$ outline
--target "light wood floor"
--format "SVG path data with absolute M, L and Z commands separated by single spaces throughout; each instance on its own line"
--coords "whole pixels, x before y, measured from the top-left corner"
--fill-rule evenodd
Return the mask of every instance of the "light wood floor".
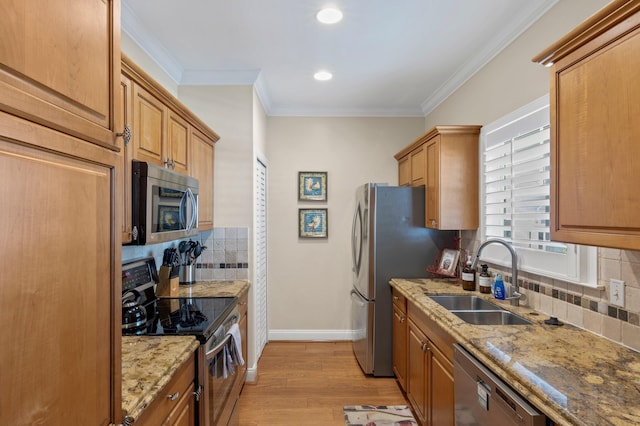
M 241 426 L 287 426 L 291 425 L 304 426 L 337 425 L 344 426 L 343 405 L 408 405 L 394 378 L 376 378 L 365 376 L 362 372 L 352 351 L 351 342 L 269 342 L 265 348 L 258 364 L 258 379 L 257 384 L 246 383 L 240 397 L 239 414 Z

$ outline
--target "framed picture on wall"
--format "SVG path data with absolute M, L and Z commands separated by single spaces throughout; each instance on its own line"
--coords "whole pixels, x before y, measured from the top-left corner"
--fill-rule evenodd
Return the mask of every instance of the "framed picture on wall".
M 324 209 L 299 209 L 299 238 L 328 238 L 328 209 Z
M 327 191 L 328 179 L 327 172 L 298 172 L 298 201 L 327 201 Z

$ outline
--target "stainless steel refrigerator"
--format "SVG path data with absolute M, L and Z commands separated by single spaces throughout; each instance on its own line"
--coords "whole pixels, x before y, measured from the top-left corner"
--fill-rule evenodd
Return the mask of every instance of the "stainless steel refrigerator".
M 352 229 L 352 252 L 353 286 L 351 292 L 351 324 L 354 335 L 353 350 L 364 373 L 376 376 L 393 376 L 392 361 L 392 300 L 389 282 L 391 278 L 413 278 L 430 276 L 425 270 L 431 266 L 441 248 L 454 247 L 457 231 L 438 231 L 425 228 L 425 187 L 395 187 L 382 184 L 368 183 L 357 189 L 355 210 Z

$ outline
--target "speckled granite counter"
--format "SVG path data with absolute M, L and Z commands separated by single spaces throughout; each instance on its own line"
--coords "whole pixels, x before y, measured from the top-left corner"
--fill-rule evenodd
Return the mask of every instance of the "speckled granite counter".
M 133 421 L 138 418 L 144 409 L 157 397 L 158 393 L 171 379 L 174 374 L 193 353 L 200 344 L 193 336 L 122 336 L 122 397 L 123 417 Z
M 238 297 L 248 289 L 250 284 L 247 280 L 233 280 L 229 281 L 199 281 L 192 285 L 179 285 L 179 297 Z
M 405 279 L 393 279 L 390 284 L 452 335 L 454 339 L 533 404 L 560 425 L 640 425 L 640 353 L 568 324 L 560 327 L 543 324 L 548 315 L 537 313 L 530 308 L 513 306 L 477 292 L 466 292 L 452 280 Z M 462 293 L 483 296 L 509 310 L 532 321 L 532 325 L 477 326 L 465 322 L 426 296 L 425 292 L 432 294 L 449 294 Z

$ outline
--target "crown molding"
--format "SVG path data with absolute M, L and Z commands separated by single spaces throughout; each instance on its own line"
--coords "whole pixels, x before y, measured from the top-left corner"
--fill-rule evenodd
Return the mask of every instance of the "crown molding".
M 125 1 L 120 4 L 122 9 L 121 18 L 121 28 L 138 46 L 142 50 L 177 84 L 179 85 L 182 79 L 183 72 L 183 68 L 175 58 L 167 49 L 145 30 L 144 26 L 138 19 L 136 15 L 131 9 Z
M 474 56 L 460 67 L 456 72 L 427 99 L 421 105 L 422 112 L 425 117 L 463 85 L 467 81 L 510 44 L 514 41 L 560 0 L 547 0 L 539 6 L 531 9 L 524 9 L 516 16 L 511 20 L 511 24 L 505 27 L 497 33 L 492 42 L 488 43 L 486 48 L 481 50 Z

